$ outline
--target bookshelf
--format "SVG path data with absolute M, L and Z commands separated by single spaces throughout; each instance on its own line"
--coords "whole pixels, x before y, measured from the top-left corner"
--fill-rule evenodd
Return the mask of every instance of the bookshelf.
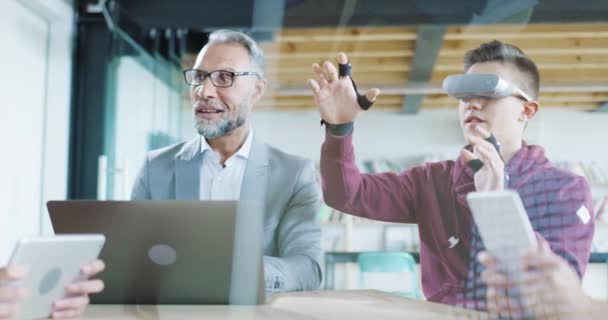
M 604 162 L 596 161 L 576 161 L 572 162 L 561 161 L 554 164 L 559 167 L 570 171 L 585 178 L 589 183 L 593 199 L 597 210 L 597 204 L 603 200 L 608 194 L 608 161 Z
M 418 227 L 414 224 L 407 224 L 376 221 L 357 217 L 335 211 L 334 216 L 340 216 L 339 221 L 322 221 L 323 236 L 324 240 L 323 246 L 325 251 L 419 251 L 419 244 Z

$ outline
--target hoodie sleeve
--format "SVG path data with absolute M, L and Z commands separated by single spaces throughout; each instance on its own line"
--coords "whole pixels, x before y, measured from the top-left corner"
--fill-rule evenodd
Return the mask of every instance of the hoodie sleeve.
M 423 178 L 426 173 L 422 167 L 411 170 L 407 170 L 400 174 L 390 172 L 375 174 L 362 174 L 356 166 L 354 148 L 352 143 L 353 131 L 344 136 L 335 136 L 326 130 L 326 139 L 322 146 L 320 166 L 324 201 L 331 207 L 347 213 L 371 219 L 392 222 L 417 223 L 416 210 L 420 198 L 419 194 Z

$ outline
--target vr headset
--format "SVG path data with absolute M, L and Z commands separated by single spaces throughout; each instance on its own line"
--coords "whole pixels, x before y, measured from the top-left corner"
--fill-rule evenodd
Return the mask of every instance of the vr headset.
M 461 100 L 466 100 L 474 98 L 499 99 L 511 96 L 520 96 L 527 101 L 532 101 L 531 97 L 516 86 L 494 74 L 458 74 L 449 76 L 443 81 L 443 88 L 449 96 Z

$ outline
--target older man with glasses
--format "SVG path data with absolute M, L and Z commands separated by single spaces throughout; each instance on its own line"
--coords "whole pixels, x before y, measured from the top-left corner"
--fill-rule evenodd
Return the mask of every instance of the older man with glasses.
M 320 201 L 320 193 L 313 164 L 309 160 L 285 153 L 264 143 L 254 135 L 249 119 L 252 108 L 263 96 L 267 83 L 264 77 L 264 61 L 263 52 L 251 38 L 239 32 L 222 30 L 210 33 L 209 41 L 201 50 L 192 69 L 184 70 L 185 81 L 190 87 L 190 96 L 194 117 L 194 124 L 199 134 L 190 140 L 149 152 L 140 174 L 133 187 L 132 199 L 230 200 L 260 201 L 264 211 L 264 267 L 267 292 L 276 292 L 318 289 L 321 280 L 320 257 L 320 223 L 317 217 Z

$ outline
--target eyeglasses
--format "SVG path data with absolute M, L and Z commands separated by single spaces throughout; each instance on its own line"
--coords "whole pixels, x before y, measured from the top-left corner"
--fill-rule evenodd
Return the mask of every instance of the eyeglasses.
M 183 71 L 185 81 L 188 85 L 193 86 L 198 86 L 202 85 L 205 79 L 209 77 L 213 85 L 216 87 L 224 88 L 232 86 L 234 81 L 234 77 L 238 76 L 255 75 L 259 79 L 261 79 L 260 75 L 255 72 L 235 72 L 227 70 L 217 70 L 209 72 L 201 70 L 195 69 L 188 69 Z

